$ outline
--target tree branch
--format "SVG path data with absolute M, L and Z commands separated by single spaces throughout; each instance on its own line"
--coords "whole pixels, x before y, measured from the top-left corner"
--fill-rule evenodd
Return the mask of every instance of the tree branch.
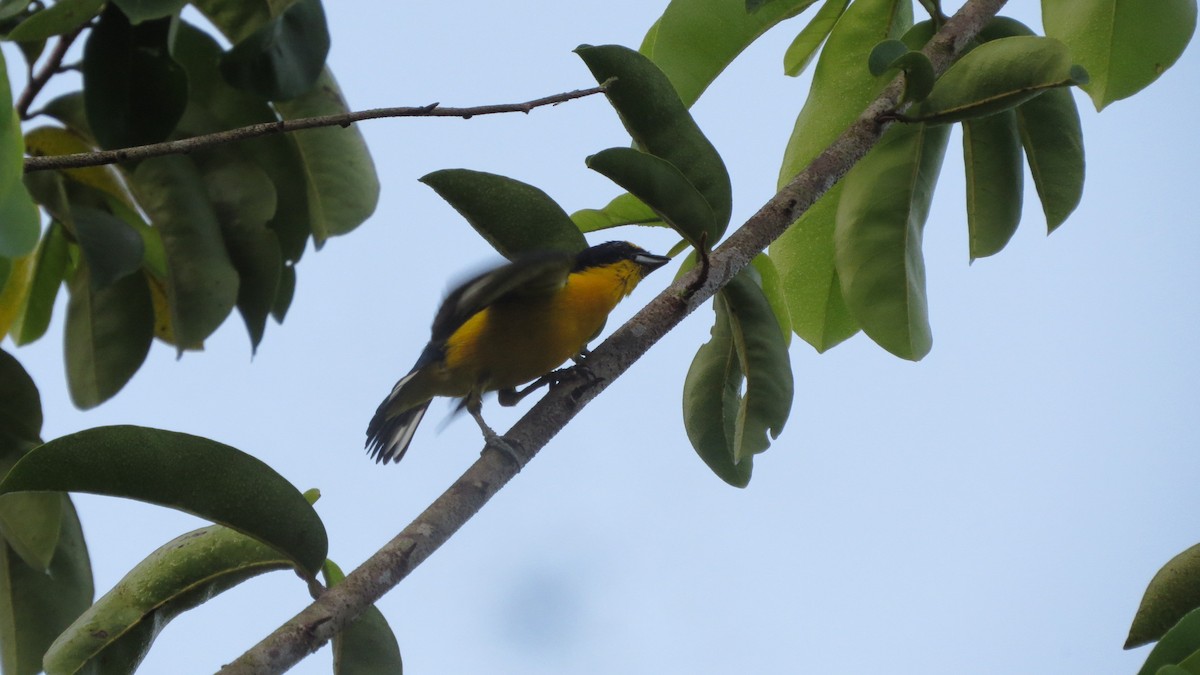
M 875 145 L 889 124 L 877 121 L 881 114 L 899 109 L 904 85 L 899 76 L 863 113 L 856 122 L 711 254 L 710 275 L 698 284 L 696 269 L 678 279 L 591 353 L 587 365 L 598 381 L 584 388 L 578 378 L 551 389 L 506 435 L 520 453 L 520 466 L 497 451 L 486 451 L 467 471 L 405 529 L 336 586 L 221 671 L 222 675 L 281 673 L 318 648 L 405 577 L 462 526 L 587 404 L 686 316 L 710 298 L 761 251 L 782 233 Z M 969 0 L 923 49 L 940 75 L 1007 0 Z
M 460 117 L 464 119 L 484 115 L 515 112 L 528 113 L 538 107 L 553 105 L 603 92 L 604 85 L 557 94 L 521 103 L 487 105 L 461 108 L 442 107 L 437 103 L 424 106 L 382 108 L 307 118 L 269 122 L 178 140 L 119 149 L 63 155 L 28 157 L 24 160 L 24 172 L 97 166 L 173 154 L 185 154 L 196 150 L 257 137 L 315 128 L 336 126 L 347 127 L 356 122 L 373 119 L 395 117 Z
M 57 73 L 70 46 L 88 24 L 84 23 L 75 29 L 59 37 L 54 49 L 47 57 L 41 68 L 30 79 L 16 102 L 14 107 L 21 120 L 29 119 L 28 110 L 34 99 L 47 83 L 53 75 Z

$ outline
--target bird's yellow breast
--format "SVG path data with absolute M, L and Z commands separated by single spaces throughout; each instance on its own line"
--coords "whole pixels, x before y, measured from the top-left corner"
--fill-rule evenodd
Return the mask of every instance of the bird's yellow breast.
M 608 315 L 622 298 L 630 292 L 640 278 L 640 270 L 634 262 L 620 263 L 571 273 L 558 291 L 547 296 L 518 298 L 495 304 L 475 314 L 446 340 L 442 372 L 444 391 L 438 391 L 441 395 L 464 396 L 471 392 L 513 388 L 548 373 L 579 352 L 602 328 Z

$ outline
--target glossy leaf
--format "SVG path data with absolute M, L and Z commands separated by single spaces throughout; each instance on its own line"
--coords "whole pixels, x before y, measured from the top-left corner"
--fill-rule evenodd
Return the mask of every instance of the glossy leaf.
M 234 86 L 270 100 L 289 100 L 311 89 L 323 70 L 330 43 L 324 11 L 320 0 L 298 0 L 235 45 L 221 59 L 220 70 L 225 79 Z
M 575 49 L 599 83 L 607 82 L 606 95 L 640 149 L 664 159 L 676 167 L 705 198 L 713 210 L 716 221 L 722 232 L 729 222 L 732 206 L 732 196 L 730 180 L 722 159 L 691 117 L 671 83 L 658 67 L 641 54 L 619 46 L 609 45 L 600 47 L 582 46 Z
M 21 346 L 32 342 L 44 335 L 49 325 L 59 290 L 63 283 L 69 258 L 68 246 L 60 224 L 52 222 L 46 232 L 35 256 L 33 275 L 24 305 L 12 325 L 10 334 L 15 344 Z
M 931 349 L 932 339 L 929 324 L 921 237 L 949 135 L 949 126 L 899 125 L 889 130 L 875 147 L 843 178 L 843 190 L 836 219 L 835 256 L 845 301 L 855 319 L 875 342 L 899 357 L 918 361 Z
M 1200 648 L 1200 609 L 1192 609 L 1168 629 L 1148 655 L 1137 675 L 1154 675 L 1164 666 L 1178 663 L 1186 659 Z
M 1133 621 L 1124 648 L 1131 649 L 1158 640 L 1173 626 L 1189 612 L 1200 607 L 1200 543 L 1177 555 L 1168 562 L 1154 575 L 1145 592 Z
M 588 247 L 585 239 L 562 208 L 543 191 L 531 185 L 504 176 L 465 169 L 445 169 L 425 175 L 419 180 L 432 188 L 464 217 L 479 234 L 504 256 L 511 259 L 520 254 L 540 250 L 559 250 L 575 253 Z
M 932 124 L 948 123 L 986 116 L 1018 105 L 1049 89 L 1086 82 L 1087 73 L 1072 63 L 1070 52 L 1064 44 L 1056 40 L 1033 36 L 1015 36 L 988 41 L 968 53 L 956 62 L 940 77 L 914 117 Z
M 724 224 L 717 222 L 711 207 L 704 197 L 675 166 L 663 159 L 635 149 L 618 147 L 605 150 L 586 158 L 587 166 L 608 178 L 637 198 L 680 234 L 697 247 L 710 248 L 723 235 Z
M 378 201 L 380 188 L 374 165 L 364 140 L 357 127 L 353 125 L 345 128 L 337 127 L 316 129 L 289 135 L 299 154 L 307 191 L 307 202 L 313 237 L 318 248 L 328 237 L 349 233 L 373 213 Z M 342 113 L 349 111 L 330 70 L 325 69 L 311 90 L 295 99 L 277 103 L 276 107 L 283 119 L 292 119 Z
M 631 224 L 654 226 L 664 226 L 658 215 L 647 205 L 632 195 L 626 193 L 618 196 L 601 209 L 582 209 L 571 214 L 571 218 L 580 231 L 585 233 Z
M 160 231 L 168 262 L 168 295 L 176 344 L 181 349 L 198 347 L 224 320 L 236 304 L 238 289 L 238 276 L 226 250 L 220 226 L 210 204 L 200 175 L 191 159 L 183 156 L 166 156 L 143 160 L 132 174 L 132 184 L 145 211 Z
M 144 245 L 139 233 L 122 220 L 104 211 L 82 206 L 73 209 L 76 236 L 84 258 L 90 269 L 89 280 L 94 290 L 105 288 L 117 280 L 134 273 L 140 269 L 144 253 Z
M 10 448 L 10 439 L 31 444 L 41 443 L 40 433 L 43 421 L 39 392 L 35 383 L 16 358 L 0 348 L 0 440 L 4 440 L 4 445 L 0 445 L 0 456 L 6 455 Z
M 821 7 L 788 47 L 784 56 L 784 73 L 790 76 L 797 76 L 803 72 L 820 46 L 829 35 L 834 26 L 846 10 L 849 0 L 825 0 Z
M 966 200 L 970 256 L 971 260 L 992 255 L 1003 249 L 1017 229 L 1021 215 L 1024 176 L 1022 170 L 1022 152 L 1015 111 L 1009 110 L 987 117 L 963 121 L 963 150 L 966 175 Z
M 112 0 L 129 19 L 131 23 L 136 24 L 149 20 L 159 19 L 172 16 L 178 12 L 187 4 L 187 0 Z
M 1081 124 L 1074 98 L 1069 90 L 1057 89 L 1044 92 L 1016 109 L 1018 126 L 1027 161 L 1046 217 L 1048 231 L 1054 231 L 1077 208 L 1082 196 L 1085 174 L 1085 158 Z
M 139 274 L 127 276 L 102 289 L 93 290 L 86 265 L 80 265 L 71 281 L 65 328 L 65 357 L 68 386 L 73 403 L 81 409 L 90 409 L 111 398 L 131 379 L 145 359 L 153 337 L 154 326 L 150 292 L 144 276 Z
M 24 491 L 52 490 L 85 492 L 129 498 L 181 510 L 242 532 L 283 552 L 303 570 L 316 574 L 325 558 L 328 540 L 320 518 L 296 488 L 263 462 L 232 447 L 204 438 L 175 432 L 135 426 L 110 426 L 94 428 L 55 439 L 29 452 L 0 483 L 0 494 Z
M 115 5 L 109 5 L 92 30 L 85 46 L 82 67 L 84 86 L 84 99 L 89 127 L 101 147 L 111 149 L 164 141 L 175 127 L 187 104 L 187 83 L 183 69 L 171 57 L 169 47 L 170 19 L 147 21 L 134 26 Z
M 871 46 L 880 40 L 903 35 L 911 24 L 911 3 L 895 0 L 860 0 L 851 5 L 836 23 L 818 60 L 808 98 L 798 117 L 787 147 L 779 176 L 778 187 L 785 185 L 848 127 L 883 88 L 888 79 L 873 77 L 866 67 Z M 821 353 L 855 334 L 859 329 L 845 305 L 834 263 L 833 234 L 841 184 L 836 184 L 768 249 L 783 282 L 794 332 Z
M 8 40 L 19 42 L 28 42 L 47 39 L 56 35 L 67 33 L 80 26 L 98 14 L 105 0 L 61 0 L 33 14 L 19 24 L 6 36 Z
M 45 656 L 46 670 L 52 673 L 100 672 L 113 673 L 132 673 L 145 656 L 160 631 L 176 616 L 259 574 L 291 567 L 292 562 L 278 551 L 252 538 L 220 525 L 214 525 L 186 533 L 159 548 L 131 570 L 107 593 L 75 620 L 50 647 Z
M 403 666 L 398 644 L 394 634 L 382 613 L 373 604 L 333 638 L 333 667 L 335 675 L 403 675 Z M 331 560 L 327 560 L 322 571 L 326 581 L 326 585 L 331 588 L 344 580 L 344 575 L 339 567 Z
M 1062 41 L 1069 47 L 1073 58 L 1087 69 L 1092 79 L 1081 87 L 1090 94 L 1098 111 L 1116 100 L 1129 97 L 1152 83 L 1176 61 L 1190 41 L 1195 29 L 1197 17 L 1197 0 L 1157 0 L 1147 3 L 1124 0 L 1042 0 L 1042 16 L 1047 35 Z
M 30 568 L 44 573 L 48 571 L 59 539 L 63 503 L 59 493 L 26 493 L 0 496 L 0 534 L 11 549 Z M 20 457 L 19 452 L 0 456 L 0 475 L 6 474 Z
M 29 568 L 5 543 L 0 542 L 0 667 L 6 675 L 32 675 L 42 670 L 44 653 L 56 637 L 91 604 L 94 592 L 89 558 L 77 514 L 69 499 L 64 495 L 55 495 L 62 503 L 62 521 L 57 547 L 48 573 Z
M 817 0 L 761 0 L 752 11 L 748 11 L 748 4 L 734 0 L 672 0 L 643 41 L 639 51 L 653 61 L 667 76 L 685 105 L 689 107 L 696 101 L 707 87 L 746 47 L 779 22 L 796 15 Z
M 749 457 L 737 464 L 733 463 L 732 453 L 740 389 L 743 379 L 730 328 L 728 310 L 718 296 L 714 301 L 716 316 L 710 340 L 698 349 L 686 376 L 683 391 L 683 417 L 685 429 L 690 442 L 700 457 L 719 478 L 736 487 L 745 487 L 751 479 L 753 458 Z

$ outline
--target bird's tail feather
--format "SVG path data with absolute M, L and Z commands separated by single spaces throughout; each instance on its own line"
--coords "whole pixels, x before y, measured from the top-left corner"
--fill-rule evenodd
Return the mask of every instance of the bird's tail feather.
M 391 408 L 397 401 L 405 385 L 416 374 L 415 370 L 397 383 L 392 392 L 380 405 L 368 426 L 366 446 L 371 456 L 377 463 L 398 462 L 404 455 L 430 403 L 426 401 L 397 413 Z

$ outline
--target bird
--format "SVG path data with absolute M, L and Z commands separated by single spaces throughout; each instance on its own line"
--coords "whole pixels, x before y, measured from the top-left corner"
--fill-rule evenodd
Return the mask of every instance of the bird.
M 669 257 L 652 254 L 628 241 L 610 241 L 575 252 L 549 251 L 528 253 L 467 280 L 447 294 L 433 320 L 430 339 L 409 373 L 399 380 L 379 406 L 367 428 L 366 448 L 377 463 L 401 461 L 433 397 L 460 398 L 459 409 L 465 408 L 480 427 L 488 444 L 512 451 L 481 417 L 481 397 L 485 392 L 498 391 L 500 405 L 514 405 L 534 389 L 554 379 L 552 371 L 570 359 L 587 355 L 586 344 L 600 333 L 610 312 L 650 273 L 670 261 Z M 515 387 L 533 381 L 529 386 L 519 391 Z

